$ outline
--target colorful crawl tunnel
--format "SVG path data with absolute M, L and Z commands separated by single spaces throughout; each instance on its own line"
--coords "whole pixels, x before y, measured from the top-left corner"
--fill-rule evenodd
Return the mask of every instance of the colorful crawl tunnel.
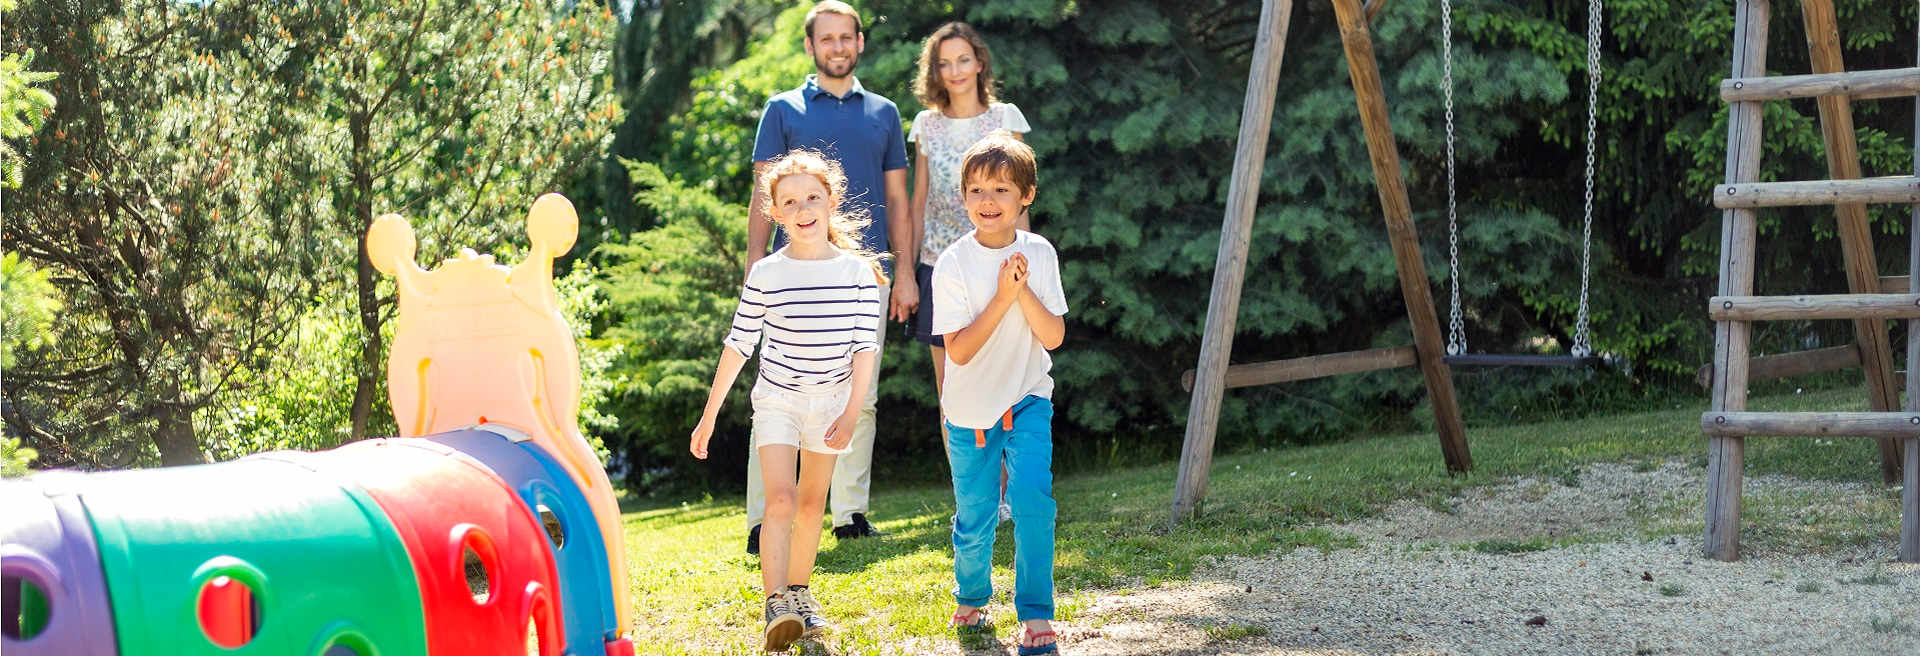
M 483 654 L 596 655 L 633 653 L 630 643 L 620 638 L 602 542 L 587 499 L 544 449 L 509 430 L 481 428 L 422 437 L 370 440 L 319 453 L 274 452 L 216 465 L 85 475 L 56 473 L 0 484 L 0 535 L 6 623 L 0 632 L 0 651 L 10 656 L 177 654 L 310 654 L 314 656 Z
M 213 465 L 89 474 L 48 471 L 23 480 L 0 481 L 0 652 L 6 656 L 223 655 L 382 656 L 496 654 L 555 656 L 631 656 L 635 647 L 623 636 L 627 615 L 625 555 L 616 500 L 608 476 L 578 428 L 578 356 L 552 287 L 552 259 L 570 250 L 578 221 L 569 202 L 551 193 L 535 202 L 527 221 L 533 247 L 526 260 L 511 269 L 467 250 L 432 272 L 414 266 L 412 230 L 399 216 L 383 216 L 368 232 L 368 247 L 380 270 L 398 278 L 400 312 L 388 365 L 389 394 L 403 437 L 362 441 L 324 452 L 271 452 Z

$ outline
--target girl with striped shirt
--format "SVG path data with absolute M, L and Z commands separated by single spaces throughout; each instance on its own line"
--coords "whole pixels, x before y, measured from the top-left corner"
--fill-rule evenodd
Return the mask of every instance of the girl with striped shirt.
M 867 219 L 842 212 L 847 180 L 839 166 L 816 151 L 800 149 L 774 160 L 757 182 L 771 206 L 766 214 L 786 232 L 787 246 L 755 263 L 748 273 L 701 420 L 691 436 L 690 452 L 705 460 L 718 411 L 747 359 L 759 345 L 762 365 L 750 396 L 754 409 L 752 422 L 767 498 L 760 554 L 766 605 L 766 650 L 781 651 L 797 639 L 822 633 L 827 626 L 807 587 L 819 545 L 825 501 L 837 455 L 846 451 L 873 373 L 882 311 L 879 289 L 886 281 L 875 255 L 860 248 L 857 236 Z

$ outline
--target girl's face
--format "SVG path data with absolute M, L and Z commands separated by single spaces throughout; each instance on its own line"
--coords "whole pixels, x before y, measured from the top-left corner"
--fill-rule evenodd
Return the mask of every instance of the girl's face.
M 976 93 L 975 86 L 982 67 L 971 45 L 966 38 L 953 37 L 943 40 L 937 47 L 936 71 L 951 99 Z
M 772 216 L 785 229 L 790 240 L 798 243 L 823 244 L 827 242 L 827 232 L 835 200 L 831 193 L 818 177 L 807 174 L 796 174 L 783 177 L 775 183 L 772 196 Z
M 970 177 L 963 186 L 963 201 L 971 221 L 980 232 L 992 234 L 1006 234 L 1016 228 L 1018 215 L 1034 200 L 1035 190 L 1029 189 L 1024 192 L 1003 174 L 996 172 L 989 175 Z

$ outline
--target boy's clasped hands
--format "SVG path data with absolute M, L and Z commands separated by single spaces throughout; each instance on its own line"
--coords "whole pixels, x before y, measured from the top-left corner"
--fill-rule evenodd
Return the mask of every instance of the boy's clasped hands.
M 997 295 L 1014 295 L 1022 291 L 1029 278 L 1028 261 L 1025 255 L 1020 253 L 1016 253 L 1004 260 L 1000 268 L 998 279 Z

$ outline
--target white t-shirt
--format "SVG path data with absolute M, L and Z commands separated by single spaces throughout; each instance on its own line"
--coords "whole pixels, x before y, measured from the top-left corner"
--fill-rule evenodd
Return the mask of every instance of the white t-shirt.
M 947 357 L 941 407 L 947 420 L 958 427 L 984 429 L 997 426 L 1002 415 L 1027 395 L 1051 398 L 1053 382 L 1050 376 L 1051 356 L 1035 336 L 1017 303 L 1010 307 L 981 349 L 964 366 Z M 1031 232 L 1017 231 L 1014 242 L 1003 248 L 989 249 L 978 242 L 973 231 L 965 234 L 942 253 L 935 264 L 932 281 L 934 313 L 931 329 L 937 334 L 949 335 L 969 326 L 984 311 L 997 291 L 1000 265 L 1017 252 L 1028 259 L 1028 284 L 1047 311 L 1059 317 L 1068 313 L 1056 250 L 1047 240 Z
M 826 394 L 850 385 L 853 353 L 877 350 L 877 331 L 880 325 L 880 303 L 876 275 L 867 261 L 841 251 L 831 259 L 811 260 L 793 259 L 784 248 L 756 262 L 746 277 L 738 307 L 724 344 L 750 358 L 764 336 L 759 381 L 783 389 L 806 394 Z
M 918 261 L 931 262 L 958 238 L 973 229 L 962 201 L 961 188 L 962 156 L 978 141 L 993 131 L 1003 129 L 1018 133 L 1028 133 L 1031 128 L 1020 110 L 1011 103 L 993 103 L 987 111 L 977 116 L 957 119 L 947 117 L 937 109 L 921 110 L 912 123 L 910 138 L 927 158 L 928 184 L 924 222 L 924 236 Z

